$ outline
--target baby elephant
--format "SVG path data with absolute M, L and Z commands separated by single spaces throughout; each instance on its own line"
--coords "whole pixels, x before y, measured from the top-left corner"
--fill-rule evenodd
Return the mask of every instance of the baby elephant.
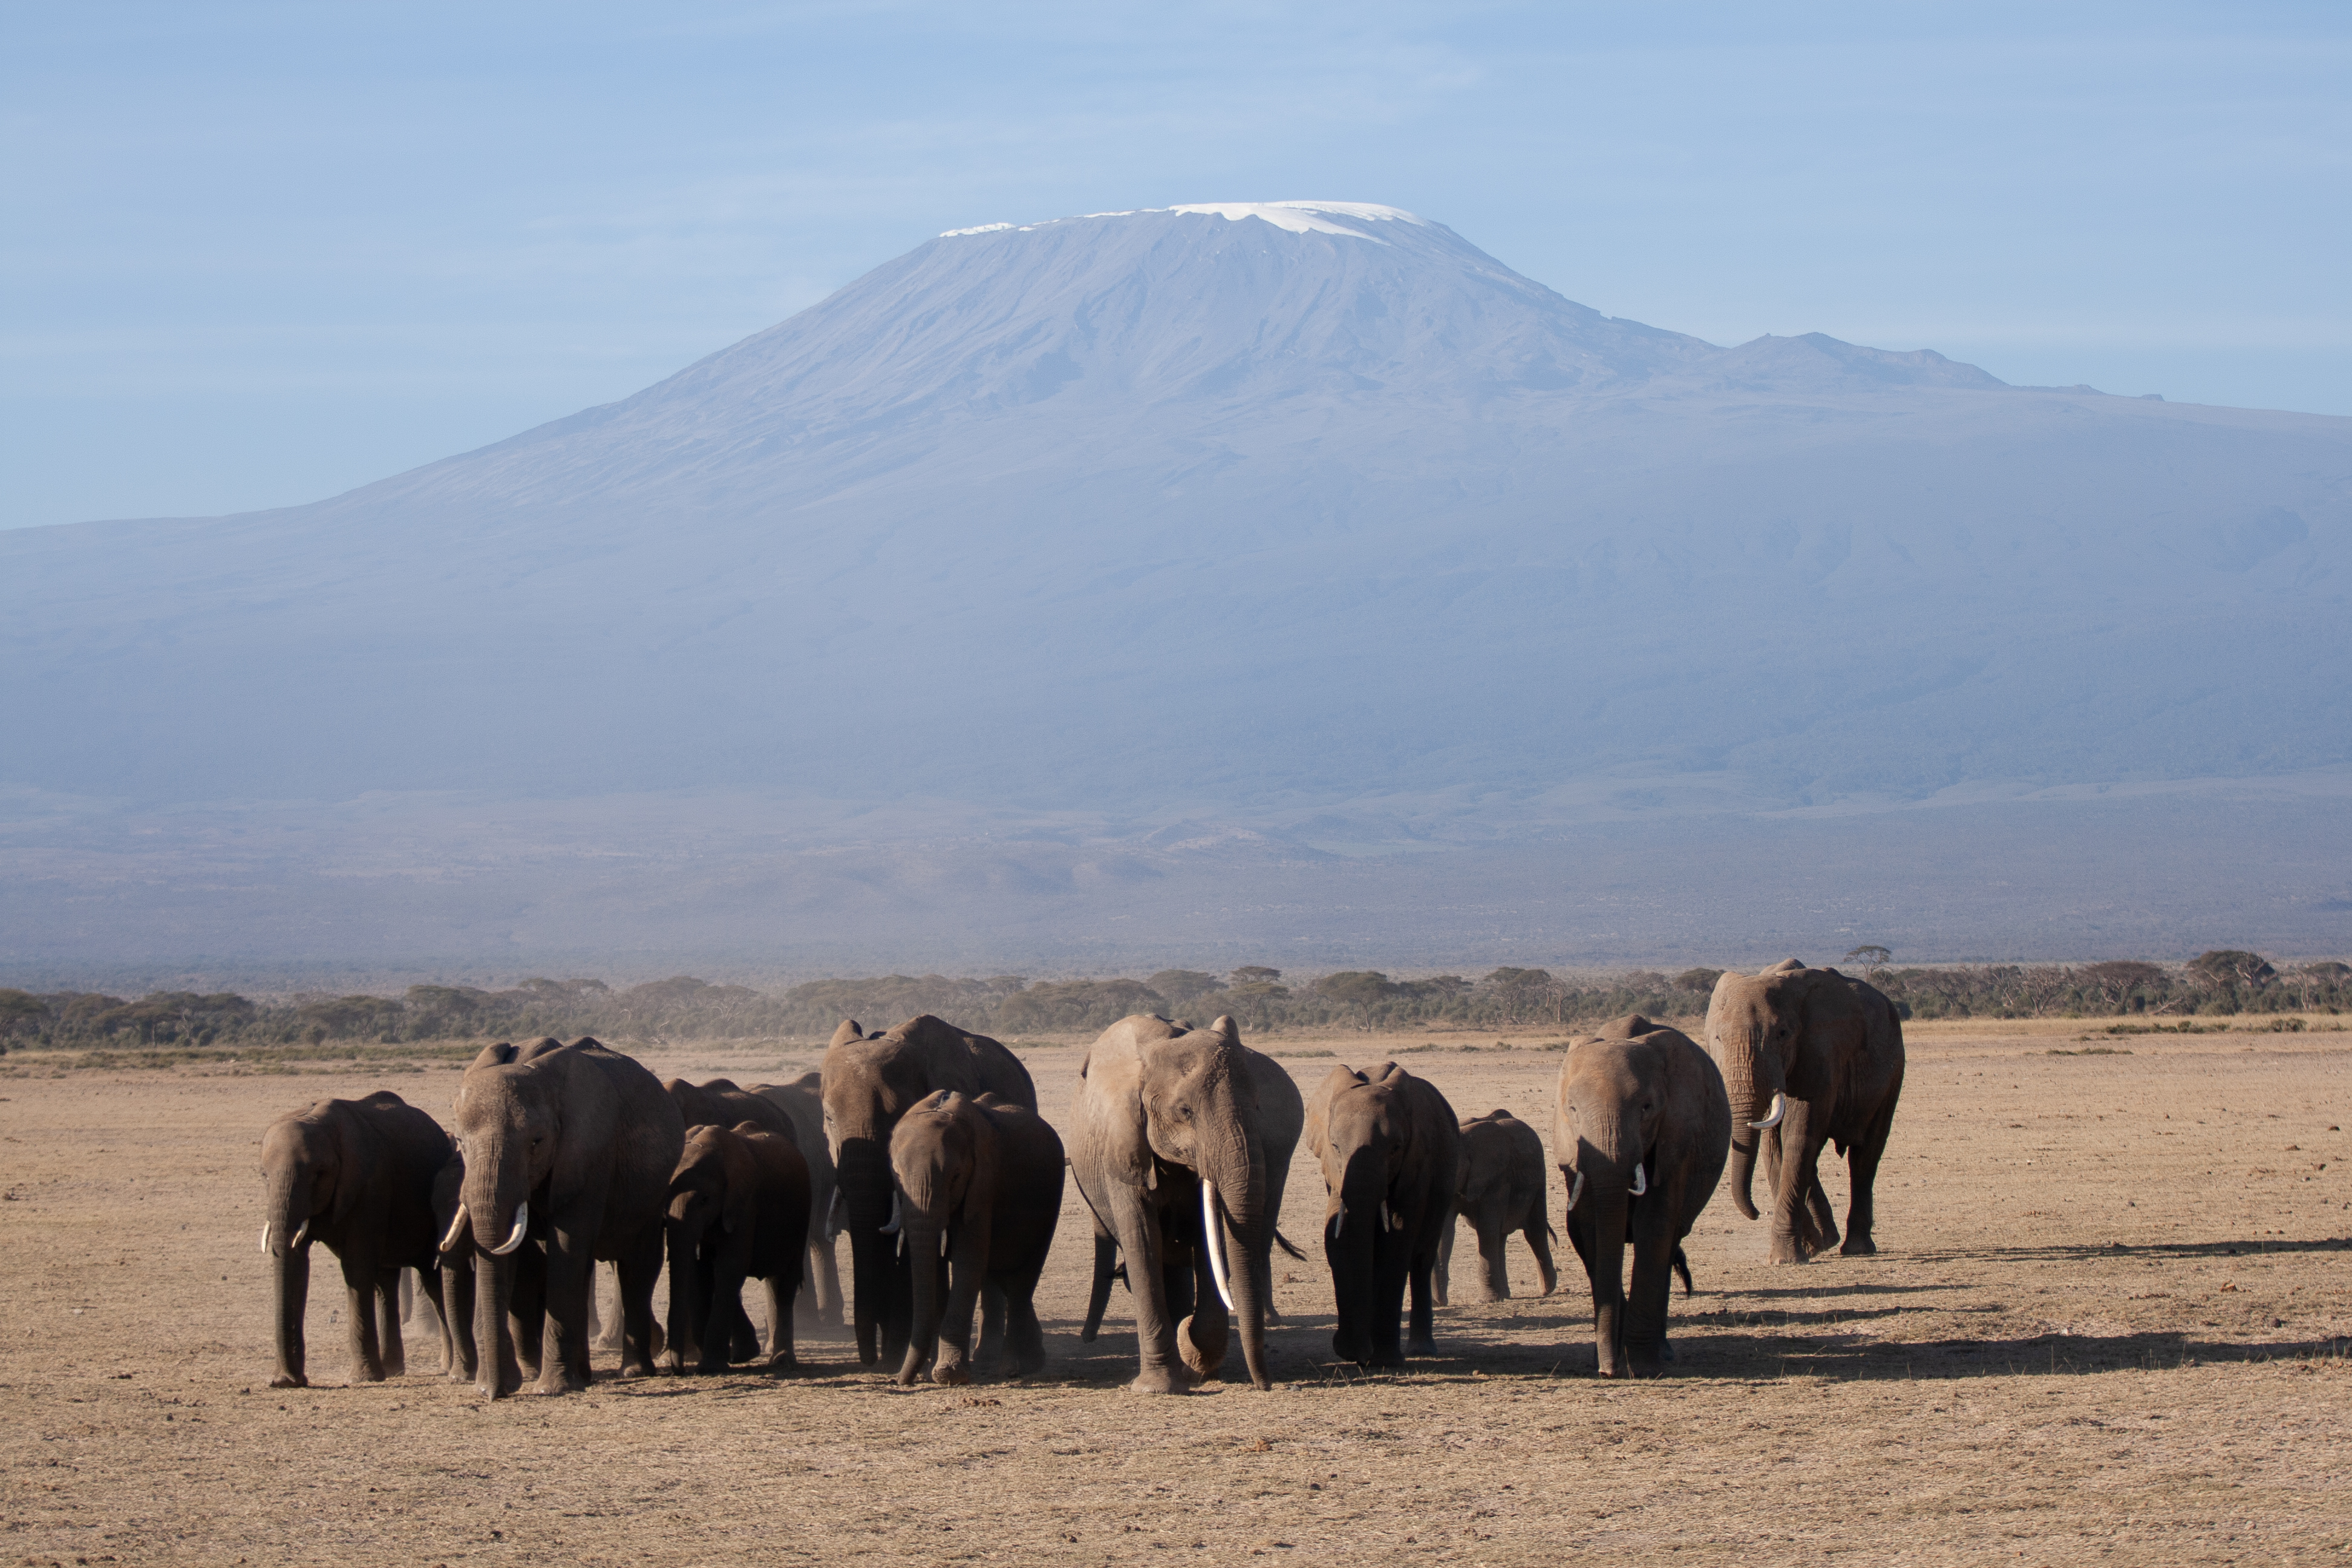
M 760 1352 L 771 1369 L 794 1366 L 792 1303 L 799 1285 L 809 1217 L 808 1169 L 793 1141 L 746 1121 L 730 1128 L 706 1125 L 690 1128 L 670 1184 L 665 1226 L 670 1283 L 668 1358 L 672 1371 L 683 1371 L 690 1359 L 703 1374 L 725 1372 L 740 1330 L 749 1333 L 740 1294 L 748 1278 L 766 1283 L 769 1340 Z
M 1546 1194 L 1549 1174 L 1540 1134 L 1499 1108 L 1486 1116 L 1462 1121 L 1463 1154 L 1455 1200 L 1458 1214 L 1475 1232 L 1480 1251 L 1486 1300 L 1502 1300 L 1510 1298 L 1505 1249 L 1510 1232 L 1522 1232 L 1541 1274 L 1541 1295 L 1549 1296 L 1557 1285 L 1550 1247 L 1552 1233 L 1546 1212 Z M 1450 1258 L 1455 1237 L 1454 1226 L 1449 1226 L 1442 1241 L 1435 1273 L 1436 1300 L 1442 1306 L 1449 1300 Z
M 1570 1191 L 1566 1227 L 1591 1280 L 1599 1373 L 1603 1376 L 1654 1375 L 1667 1359 L 1666 1320 L 1671 1275 L 1685 1238 L 1717 1187 L 1727 1157 L 1732 1118 L 1722 1076 L 1706 1052 L 1676 1029 L 1654 1027 L 1633 1038 L 1588 1038 L 1572 1043 L 1559 1073 L 1554 1148 Z M 1623 1282 L 1623 1250 L 1630 1238 L 1634 1250 L 1630 1294 Z
M 897 1232 L 900 1247 L 911 1254 L 914 1301 L 911 1339 L 897 1381 L 914 1384 L 928 1365 L 934 1384 L 961 1384 L 971 1380 L 970 1340 L 974 1308 L 984 1283 L 1003 1291 L 1005 1342 L 1017 1377 L 1033 1376 L 1045 1363 L 1044 1338 L 1032 1300 L 1059 1217 L 1065 1176 L 1065 1152 L 1059 1137 L 1036 1112 L 988 1093 L 973 1099 L 944 1089 L 915 1102 L 892 1131 L 890 1156 L 897 1190 L 894 1213 L 885 1230 Z M 981 1360 L 988 1360 L 992 1334 L 984 1331 Z
M 450 1142 L 432 1117 L 385 1090 L 357 1100 L 326 1100 L 272 1122 L 261 1142 L 266 1216 L 258 1242 L 274 1272 L 276 1368 L 271 1387 L 307 1387 L 304 1322 L 312 1242 L 323 1243 L 338 1258 L 346 1289 L 346 1313 L 355 1381 L 379 1381 L 405 1372 L 398 1297 L 401 1268 L 416 1268 L 437 1297 L 433 1205 L 434 1176 L 451 1154 Z
M 1453 1109 L 1434 1088 L 1390 1061 L 1370 1076 L 1339 1066 L 1329 1075 L 1307 1109 L 1305 1144 L 1319 1160 L 1328 1195 L 1324 1244 L 1336 1293 L 1337 1322 L 1332 1346 L 1337 1356 L 1368 1366 L 1400 1366 L 1407 1353 L 1433 1356 L 1433 1275 L 1442 1238 L 1453 1226 L 1454 1192 L 1461 1163 L 1462 1133 Z M 1410 1341 L 1399 1346 L 1407 1286 L 1412 1296 Z

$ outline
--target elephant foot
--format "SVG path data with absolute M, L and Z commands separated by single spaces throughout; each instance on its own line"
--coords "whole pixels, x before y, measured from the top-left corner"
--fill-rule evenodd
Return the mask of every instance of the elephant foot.
M 1849 1257 L 1875 1256 L 1877 1251 L 1874 1241 L 1866 1236 L 1858 1237 L 1850 1237 L 1841 1249 L 1842 1255 Z
M 624 1360 L 619 1368 L 617 1375 L 624 1380 L 656 1376 L 657 1373 L 655 1363 L 648 1359 Z
M 1809 1254 L 1798 1246 L 1793 1238 L 1775 1237 L 1769 1250 L 1767 1260 L 1770 1265 L 1801 1264 L 1810 1261 Z
M 1191 1393 L 1194 1380 L 1173 1366 L 1147 1367 L 1140 1370 L 1138 1376 L 1127 1386 L 1133 1392 L 1155 1394 L 1182 1394 Z
M 584 1392 L 590 1385 L 590 1380 L 560 1366 L 549 1368 L 536 1383 L 535 1391 L 542 1396 L 558 1396 L 571 1393 Z
M 779 1351 L 766 1357 L 764 1364 L 770 1372 L 789 1372 L 797 1371 L 799 1366 L 795 1353 L 791 1351 Z
M 372 1366 L 363 1364 L 357 1369 L 353 1380 L 353 1384 L 378 1383 L 386 1381 L 386 1373 L 381 1365 Z
M 971 1383 L 971 1375 L 968 1368 L 961 1364 L 941 1363 L 934 1366 L 930 1373 L 930 1380 L 934 1384 L 941 1386 L 966 1386 Z
M 275 1389 L 309 1387 L 306 1376 L 299 1373 L 280 1372 L 270 1379 L 268 1386 Z
M 1405 1354 L 1409 1357 L 1434 1357 L 1440 1353 L 1433 1336 L 1409 1340 L 1405 1348 Z

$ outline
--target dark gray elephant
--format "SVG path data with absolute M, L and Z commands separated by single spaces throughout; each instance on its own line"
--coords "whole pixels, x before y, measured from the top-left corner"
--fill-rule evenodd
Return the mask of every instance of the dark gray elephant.
M 435 1228 L 439 1239 L 437 1270 L 442 1303 L 445 1373 L 454 1382 L 473 1383 L 478 1374 L 477 1330 L 478 1254 L 469 1225 L 461 1216 L 465 1165 L 453 1142 L 451 1158 L 436 1175 L 433 1190 Z M 545 1257 L 541 1247 L 527 1244 L 512 1254 L 513 1281 L 509 1295 L 505 1342 L 512 1345 L 523 1377 L 535 1379 L 540 1373 L 545 1320 Z
M 1141 1365 L 1132 1388 L 1151 1393 L 1183 1392 L 1223 1364 L 1230 1335 L 1226 1306 L 1237 1314 L 1249 1379 L 1260 1390 L 1272 1387 L 1265 1343 L 1265 1309 L 1281 1197 L 1304 1118 L 1298 1089 L 1280 1065 L 1244 1046 L 1233 1019 L 1220 1016 L 1206 1030 L 1140 1014 L 1116 1023 L 1095 1042 L 1082 1068 L 1069 1122 L 1070 1173 L 1098 1224 L 1124 1252 L 1137 1315 Z
M 730 1128 L 745 1121 L 799 1144 L 798 1130 L 787 1111 L 772 1100 L 721 1078 L 698 1086 L 679 1078 L 664 1080 L 664 1089 L 678 1105 L 685 1125 L 689 1128 L 705 1125 Z
M 1003 1337 L 1018 1378 L 1034 1375 L 1045 1363 L 1044 1337 L 1032 1300 L 1060 1215 L 1066 1163 L 1061 1139 L 1036 1111 L 985 1094 L 973 1100 L 956 1091 L 940 1091 L 909 1107 L 894 1130 L 889 1152 L 900 1199 L 898 1235 L 911 1264 L 913 1297 L 912 1335 L 897 1381 L 910 1385 L 928 1369 L 932 1382 L 945 1385 L 969 1383 L 975 1363 L 970 1347 L 973 1313 L 984 1284 L 994 1284 L 1003 1296 Z M 986 1371 L 990 1345 L 983 1342 L 980 1370 Z
M 1671 1279 L 1684 1240 L 1720 1180 L 1729 1143 L 1731 1111 L 1720 1072 L 1706 1053 L 1680 1031 L 1658 1027 L 1632 1039 L 1585 1038 L 1570 1044 L 1559 1078 L 1554 1151 L 1570 1194 L 1564 1224 L 1591 1282 L 1598 1367 L 1601 1376 L 1653 1375 L 1668 1359 L 1666 1323 Z M 1630 1292 L 1624 1279 L 1624 1249 L 1630 1239 L 1634 1252 Z
M 1433 1355 L 1433 1278 L 1441 1242 L 1453 1226 L 1454 1194 L 1463 1157 L 1461 1126 L 1452 1108 L 1433 1086 L 1389 1061 L 1370 1075 L 1335 1067 L 1306 1107 L 1307 1147 L 1320 1163 L 1327 1189 L 1325 1249 L 1334 1285 L 1337 1322 L 1332 1343 L 1336 1355 L 1369 1367 L 1402 1365 L 1407 1354 Z M 1411 1295 L 1410 1334 L 1402 1333 L 1407 1290 Z
M 1839 1241 L 1837 1226 L 1817 1168 L 1824 1142 L 1848 1158 L 1851 1198 L 1843 1254 L 1874 1255 L 1874 1180 L 1891 1130 L 1906 1068 L 1900 1016 L 1892 1001 L 1865 982 L 1787 959 L 1755 976 L 1726 972 L 1716 983 L 1706 1022 L 1707 1047 L 1722 1071 L 1736 1115 L 1730 1165 L 1734 1202 L 1744 1217 L 1759 1216 L 1750 1189 L 1759 1142 L 1766 1158 L 1770 1205 L 1769 1262 L 1801 1263 Z
M 1484 1300 L 1499 1300 L 1510 1298 L 1505 1247 L 1512 1231 L 1522 1233 L 1536 1260 L 1540 1277 L 1540 1295 L 1549 1296 L 1557 1285 L 1550 1247 L 1553 1233 L 1545 1209 L 1549 1171 L 1540 1133 L 1500 1108 L 1483 1117 L 1462 1121 L 1463 1156 L 1455 1196 L 1456 1215 L 1473 1229 L 1480 1250 Z M 1456 1229 L 1449 1225 L 1441 1243 L 1434 1278 L 1437 1304 L 1449 1303 L 1451 1258 Z
M 304 1323 L 312 1243 L 322 1243 L 338 1258 L 346 1287 L 350 1344 L 355 1381 L 377 1381 L 405 1372 L 399 1298 L 401 1268 L 419 1268 L 436 1290 L 432 1183 L 451 1154 L 450 1140 L 430 1116 L 386 1090 L 356 1100 L 328 1099 L 273 1121 L 262 1139 L 265 1218 L 259 1248 L 272 1262 L 276 1364 L 271 1387 L 307 1387 Z
M 867 1035 L 854 1019 L 837 1027 L 821 1069 L 825 1133 L 852 1250 L 853 1318 L 861 1365 L 902 1359 L 911 1332 L 912 1276 L 890 1225 L 896 1194 L 889 1161 L 889 1137 L 907 1109 L 932 1093 L 949 1089 L 974 1098 L 986 1091 L 1034 1110 L 1037 1094 L 1028 1071 L 1010 1050 L 992 1038 L 972 1035 L 926 1014 L 881 1034 Z
M 588 1386 L 590 1299 L 596 1259 L 618 1264 L 624 1320 L 623 1375 L 649 1375 L 654 1371 L 652 1293 L 661 1269 L 668 1184 L 684 1144 L 683 1118 L 658 1079 L 635 1061 L 587 1037 L 569 1045 L 548 1038 L 520 1049 L 507 1043 L 487 1047 L 467 1069 L 456 1097 L 456 1122 L 466 1162 L 460 1216 L 488 1262 L 477 1289 L 478 1387 L 495 1399 L 520 1386 L 520 1371 L 505 1327 L 515 1276 L 513 1255 L 527 1245 L 545 1250 L 548 1331 L 537 1388 L 549 1395 Z
M 670 1275 L 668 1352 L 675 1371 L 723 1372 L 750 1331 L 740 1304 L 746 1279 L 762 1279 L 768 1302 L 768 1342 L 753 1350 L 772 1370 L 795 1366 L 791 1302 L 800 1285 L 809 1213 L 807 1164 L 791 1140 L 748 1121 L 730 1128 L 704 1125 L 690 1129 L 669 1186 L 666 1229 Z
M 808 1164 L 811 1196 L 808 1256 L 801 1290 L 796 1297 L 796 1312 L 810 1325 L 839 1328 L 844 1322 L 843 1297 L 835 1247 L 837 1184 L 824 1131 L 821 1073 L 811 1071 L 787 1084 L 754 1084 L 750 1090 L 782 1109 L 793 1123 L 797 1144 Z

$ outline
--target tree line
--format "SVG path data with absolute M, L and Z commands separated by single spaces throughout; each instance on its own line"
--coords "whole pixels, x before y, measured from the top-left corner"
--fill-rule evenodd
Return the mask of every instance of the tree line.
M 1718 969 L 1574 976 L 1536 968 L 1499 967 L 1476 979 L 1449 974 L 1410 981 L 1369 969 L 1288 978 L 1272 966 L 1248 965 L 1222 975 L 1175 968 L 1136 979 L 1034 981 L 1015 974 L 980 978 L 900 975 L 816 980 L 772 993 L 683 976 L 618 989 L 594 978 L 532 979 L 505 990 L 421 984 L 399 994 L 302 995 L 267 1003 L 227 993 L 157 992 L 134 1000 L 95 993 L 0 990 L 0 1047 L 275 1046 L 595 1035 L 621 1040 L 824 1038 L 846 1016 L 880 1027 L 928 1011 L 1002 1038 L 1094 1031 L 1134 1012 L 1205 1018 L 1228 1013 L 1253 1034 L 1311 1028 L 1567 1028 L 1631 1012 L 1685 1022 L 1703 1016 Z M 2120 961 L 2075 965 L 1893 966 L 1885 949 L 1865 948 L 1847 956 L 1911 1018 L 2148 1016 L 2152 1018 L 2340 1011 L 2352 1005 L 2352 965 L 2327 961 L 2282 971 L 2254 952 L 2216 949 L 2183 965 Z

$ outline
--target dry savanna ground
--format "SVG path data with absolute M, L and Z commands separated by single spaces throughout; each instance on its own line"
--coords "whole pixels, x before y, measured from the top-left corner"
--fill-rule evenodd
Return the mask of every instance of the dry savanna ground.
M 1767 1268 L 1762 1233 L 1718 1193 L 1688 1247 L 1699 1293 L 1675 1301 L 1676 1373 L 1635 1385 L 1594 1378 L 1588 1297 L 1571 1252 L 1559 1294 L 1537 1299 L 1528 1254 L 1514 1250 L 1514 1300 L 1442 1310 L 1439 1356 L 1390 1377 L 1330 1364 L 1328 1283 L 1320 1265 L 1277 1261 L 1276 1392 L 1223 1384 L 1184 1399 L 1136 1396 L 1123 1296 L 1097 1343 L 1079 1345 L 1089 1234 L 1073 1202 L 1041 1299 L 1053 1364 L 1035 1384 L 902 1391 L 856 1363 L 847 1340 L 803 1337 L 798 1375 L 603 1382 L 583 1395 L 489 1403 L 435 1374 L 436 1350 L 413 1343 L 405 1379 L 347 1387 L 338 1294 L 313 1289 L 310 1390 L 269 1391 L 266 1267 L 256 1252 L 258 1132 L 286 1109 L 385 1086 L 445 1116 L 456 1071 L 55 1070 L 31 1057 L 0 1061 L 2 1563 L 1229 1562 L 1525 1563 L 1587 1551 L 1646 1562 L 2294 1563 L 2341 1560 L 2352 1540 L 2352 1059 L 2346 1033 L 2111 1037 L 2080 1023 L 1912 1026 L 1910 1079 L 1883 1178 L 1878 1258 Z M 1364 1066 L 1397 1054 L 1470 1115 L 1505 1105 L 1546 1129 L 1557 1056 L 1526 1042 L 1425 1036 L 1269 1041 L 1309 1087 L 1339 1058 Z M 656 1071 L 758 1079 L 810 1065 L 814 1052 L 679 1047 L 649 1054 Z M 1051 1116 L 1061 1114 L 1083 1046 L 1024 1047 Z M 1284 1218 L 1292 1237 L 1318 1235 L 1321 1184 L 1302 1163 Z

